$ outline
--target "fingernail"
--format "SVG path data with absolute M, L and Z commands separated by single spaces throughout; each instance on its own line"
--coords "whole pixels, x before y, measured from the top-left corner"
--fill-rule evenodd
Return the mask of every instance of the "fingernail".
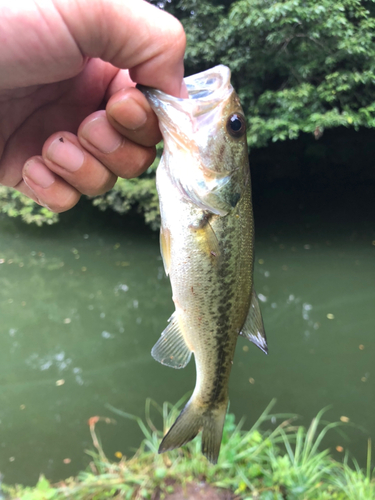
M 41 163 L 34 160 L 31 160 L 25 164 L 23 171 L 23 177 L 26 177 L 25 181 L 28 186 L 27 179 L 31 180 L 35 184 L 43 188 L 47 188 L 51 186 L 55 181 L 55 177 L 51 171 L 47 167 Z M 29 186 L 31 189 L 33 187 Z
M 78 170 L 82 166 L 84 159 L 84 155 L 82 151 L 75 145 L 63 137 L 61 137 L 54 140 L 49 147 L 46 154 L 47 158 L 55 163 L 60 166 L 71 172 Z
M 147 120 L 147 114 L 143 107 L 133 99 L 129 97 L 119 101 L 112 105 L 108 111 L 110 114 L 120 125 L 129 130 L 136 130 L 140 128 Z
M 116 150 L 121 144 L 123 139 L 121 135 L 110 125 L 105 117 L 100 116 L 86 124 L 85 124 L 81 132 L 82 136 L 95 147 L 100 151 L 107 154 Z

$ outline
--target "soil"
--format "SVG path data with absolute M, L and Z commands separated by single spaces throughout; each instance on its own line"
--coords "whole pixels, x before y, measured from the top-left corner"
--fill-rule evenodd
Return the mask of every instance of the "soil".
M 240 497 L 228 490 L 213 487 L 204 482 L 194 483 L 187 484 L 185 487 L 175 484 L 173 493 L 167 494 L 164 498 L 164 500 L 240 500 Z M 160 500 L 160 495 L 156 494 L 155 500 Z

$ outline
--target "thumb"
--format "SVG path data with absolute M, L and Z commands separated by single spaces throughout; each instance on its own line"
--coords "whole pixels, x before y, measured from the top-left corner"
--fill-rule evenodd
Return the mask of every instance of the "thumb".
M 130 70 L 131 78 L 136 82 L 145 85 L 155 87 L 175 96 L 180 96 L 181 87 L 184 70 L 183 59 L 186 42 L 185 34 L 181 23 L 174 17 L 143 0 L 55 0 L 54 3 L 71 35 L 84 56 L 100 58 L 119 68 Z

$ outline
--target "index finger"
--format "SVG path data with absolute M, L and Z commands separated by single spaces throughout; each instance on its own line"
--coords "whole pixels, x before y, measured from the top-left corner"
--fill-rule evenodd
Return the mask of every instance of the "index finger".
M 64 0 L 56 0 L 54 3 L 80 50 L 84 56 L 97 57 L 112 64 L 118 68 L 129 69 L 131 78 L 136 82 L 147 86 L 154 87 L 177 97 L 184 93 L 184 88 L 182 84 L 184 71 L 183 59 L 186 43 L 186 37 L 181 23 L 171 15 L 143 0 L 83 0 L 72 2 Z

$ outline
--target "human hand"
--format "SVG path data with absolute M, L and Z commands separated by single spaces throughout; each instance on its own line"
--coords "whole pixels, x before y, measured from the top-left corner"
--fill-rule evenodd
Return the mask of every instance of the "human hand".
M 14 188 L 54 211 L 62 212 L 75 205 L 82 194 L 93 195 L 101 194 L 112 188 L 118 176 L 127 178 L 134 177 L 145 171 L 155 158 L 155 145 L 161 138 L 156 117 L 142 93 L 135 88 L 135 82 L 158 88 L 175 96 L 187 96 L 182 83 L 185 36 L 179 21 L 142 0 L 17 0 L 9 7 L 9 1 L 0 0 L 0 16 L 2 20 L 0 62 L 0 183 Z

